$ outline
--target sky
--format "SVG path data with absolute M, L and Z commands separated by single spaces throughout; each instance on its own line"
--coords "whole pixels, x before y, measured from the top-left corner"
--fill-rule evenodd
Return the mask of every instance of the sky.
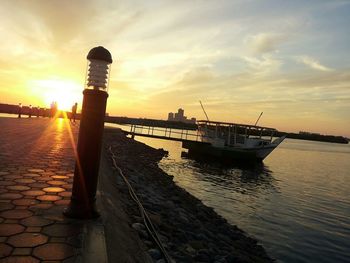
M 201 100 L 211 120 L 254 124 L 260 113 L 264 112 L 259 124 L 291 132 L 306 131 L 327 134 L 350 136 L 350 1 L 340 0 L 325 1 L 319 0 L 281 0 L 277 1 L 259 0 L 182 0 L 114 1 L 108 0 L 92 1 L 80 0 L 22 1 L 2 0 L 0 7 L 0 31 L 2 42 L 0 46 L 0 103 L 47 106 L 55 99 L 61 108 L 68 110 L 75 101 L 81 106 L 87 64 L 86 56 L 91 48 L 101 45 L 110 51 L 114 59 L 111 70 L 107 111 L 110 115 L 149 118 L 166 119 L 168 112 L 176 112 L 181 106 L 187 116 L 206 119 L 198 101 Z

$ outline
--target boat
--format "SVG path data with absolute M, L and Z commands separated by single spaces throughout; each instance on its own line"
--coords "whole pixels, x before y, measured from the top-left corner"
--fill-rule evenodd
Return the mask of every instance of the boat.
M 246 161 L 262 162 L 268 155 L 282 143 L 286 136 L 282 136 L 277 138 L 273 138 L 277 130 L 273 128 L 252 125 L 213 121 L 205 120 L 197 121 L 199 140 L 197 141 L 182 141 L 182 147 L 188 150 L 188 155 L 205 155 L 219 158 L 221 160 Z

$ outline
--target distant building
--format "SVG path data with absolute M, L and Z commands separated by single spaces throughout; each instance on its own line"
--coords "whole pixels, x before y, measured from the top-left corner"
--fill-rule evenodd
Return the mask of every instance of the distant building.
M 171 113 L 173 112 L 168 113 L 168 121 L 174 121 L 187 123 L 191 123 L 195 124 L 196 122 L 196 118 L 192 117 L 191 119 L 187 119 L 186 115 L 185 117 L 184 114 L 184 109 L 180 108 L 179 108 L 177 113 Z
M 174 113 L 170 112 L 169 114 L 168 112 L 168 120 L 173 120 L 174 118 Z

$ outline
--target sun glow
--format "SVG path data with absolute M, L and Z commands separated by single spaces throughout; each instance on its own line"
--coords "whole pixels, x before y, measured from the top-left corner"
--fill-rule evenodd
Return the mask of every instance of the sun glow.
M 51 103 L 55 101 L 58 105 L 58 109 L 62 110 L 69 111 L 75 102 L 80 102 L 82 97 L 82 85 L 74 81 L 61 79 L 48 79 L 44 80 L 35 80 L 30 83 L 31 88 L 35 91 L 39 92 L 46 106 L 49 107 Z

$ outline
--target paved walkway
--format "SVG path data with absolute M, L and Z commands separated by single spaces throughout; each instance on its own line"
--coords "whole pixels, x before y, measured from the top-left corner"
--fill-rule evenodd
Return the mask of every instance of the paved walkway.
M 0 118 L 0 262 L 73 262 L 80 257 L 79 253 L 82 242 L 83 222 L 65 218 L 62 214 L 62 210 L 69 203 L 73 178 L 74 162 L 73 139 L 69 129 L 76 138 L 77 126 L 70 125 L 68 120 L 59 119 L 55 120 L 36 118 L 24 118 L 20 119 Z

